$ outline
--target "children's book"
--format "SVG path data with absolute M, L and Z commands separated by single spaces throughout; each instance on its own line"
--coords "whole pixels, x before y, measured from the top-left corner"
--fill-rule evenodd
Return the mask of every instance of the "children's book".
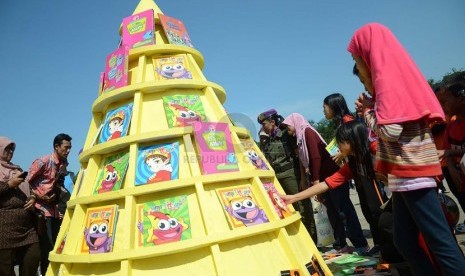
M 183 45 L 190 47 L 194 47 L 188 34 L 183 22 L 178 19 L 167 16 L 163 14 L 159 13 L 159 17 L 163 28 L 166 35 L 170 44 Z
M 190 70 L 189 65 L 186 54 L 177 54 L 179 55 L 169 56 L 170 57 L 157 58 L 153 60 L 155 75 L 156 80 L 184 79 L 192 79 L 192 74 Z
M 201 99 L 198 95 L 175 95 L 171 96 L 167 96 L 163 97 L 163 104 L 164 106 L 168 124 L 169 127 L 182 127 L 191 125 L 194 122 L 203 122 L 207 121 Z
M 243 148 L 245 153 L 249 160 L 255 167 L 257 169 L 267 170 L 268 168 L 266 164 L 262 158 L 259 155 L 254 146 L 255 142 L 250 139 L 240 139 Z
M 284 201 L 279 195 L 279 194 L 276 188 L 273 183 L 269 182 L 264 182 L 263 185 L 274 206 L 274 208 L 276 212 L 281 219 L 287 217 L 291 215 L 291 213 Z
M 123 137 L 127 135 L 131 119 L 132 113 L 132 109 L 133 105 L 134 104 L 130 103 L 122 106 L 108 112 L 106 115 L 101 132 L 99 142 L 101 143 L 121 137 Z
M 333 139 L 328 145 L 327 143 L 326 149 L 330 155 L 331 156 L 332 156 L 336 155 L 339 151 L 336 141 L 336 140 L 334 137 Z
M 113 90 L 128 85 L 128 64 L 129 46 L 124 45 L 119 48 L 107 56 L 106 61 L 104 76 L 104 81 L 105 87 L 103 91 L 105 92 Z
M 122 44 L 127 45 L 131 48 L 134 48 L 146 45 L 150 45 L 155 44 L 154 27 L 154 15 L 153 8 L 145 11 L 123 18 L 122 29 Z
M 234 228 L 236 228 L 246 226 L 246 227 L 259 224 L 265 223 L 269 221 L 263 209 L 259 206 L 258 202 L 253 193 L 250 185 L 242 185 L 233 187 L 216 189 L 216 192 L 222 205 L 223 209 L 230 224 Z
M 178 179 L 179 175 L 179 145 L 178 141 L 173 143 L 156 145 L 152 145 L 140 148 L 138 151 L 136 173 L 136 179 L 135 184 L 136 186 L 145 184 L 149 184 Z
M 82 242 L 81 251 L 83 253 L 105 253 L 113 251 L 113 245 L 115 238 L 115 233 L 118 216 L 118 205 L 114 204 L 104 206 L 88 208 L 86 213 L 85 222 L 84 234 Z
M 194 134 L 198 151 L 198 157 L 204 175 L 205 174 L 209 174 L 227 172 L 238 171 L 239 169 L 237 161 L 232 143 L 230 131 L 227 123 L 211 122 L 213 123 L 203 122 L 193 122 Z
M 102 193 L 119 190 L 120 189 L 126 173 L 128 167 L 129 159 L 129 152 L 120 152 L 104 159 L 103 165 L 100 169 L 94 189 L 93 194 L 97 194 Z
M 190 239 L 191 237 L 191 225 L 188 206 L 187 196 L 183 195 L 152 201 L 136 205 L 137 213 L 137 241 L 139 247 L 148 247 L 153 246 Z

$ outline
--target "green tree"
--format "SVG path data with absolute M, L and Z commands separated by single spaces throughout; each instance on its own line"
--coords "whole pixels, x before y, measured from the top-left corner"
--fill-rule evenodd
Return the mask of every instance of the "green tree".
M 328 144 L 335 136 L 336 127 L 335 123 L 331 120 L 322 119 L 317 123 L 316 123 L 312 120 L 308 121 L 321 135 Z

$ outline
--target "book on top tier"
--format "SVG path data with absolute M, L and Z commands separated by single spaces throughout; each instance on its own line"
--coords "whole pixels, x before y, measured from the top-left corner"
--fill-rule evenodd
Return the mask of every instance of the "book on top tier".
M 194 47 L 192 43 L 185 27 L 182 21 L 178 19 L 159 13 L 159 17 L 163 28 L 168 40 L 170 44 L 180 45 L 184 45 L 190 47 Z
M 107 56 L 106 60 L 104 76 L 104 83 L 105 87 L 103 92 L 107 92 L 118 88 L 123 87 L 128 85 L 128 64 L 129 46 L 123 44 L 122 46 Z
M 154 27 L 154 11 L 151 9 L 123 18 L 122 29 L 122 44 L 127 45 L 131 48 L 134 48 L 147 45 L 151 45 L 155 44 Z

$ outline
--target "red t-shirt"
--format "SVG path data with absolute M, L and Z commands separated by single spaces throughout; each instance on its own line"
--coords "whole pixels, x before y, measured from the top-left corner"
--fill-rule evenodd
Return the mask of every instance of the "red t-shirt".
M 326 184 L 328 185 L 330 189 L 334 189 L 342 185 L 348 181 L 353 178 L 351 170 L 348 164 L 349 163 L 345 163 L 337 172 L 330 176 L 325 179 Z

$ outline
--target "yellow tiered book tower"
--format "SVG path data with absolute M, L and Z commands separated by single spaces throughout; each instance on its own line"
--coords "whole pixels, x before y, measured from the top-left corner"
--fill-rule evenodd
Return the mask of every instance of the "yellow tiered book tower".
M 162 12 L 152 0 L 141 0 L 133 14 L 154 9 L 156 44 L 130 49 L 128 60 L 128 85 L 99 95 L 92 107 L 93 116 L 83 151 L 79 157 L 82 166 L 62 224 L 54 250 L 49 254 L 50 264 L 47 275 L 274 275 L 332 275 L 302 223 L 299 215 L 289 206 L 292 214 L 281 219 L 263 185 L 264 181 L 273 183 L 279 192 L 283 191 L 272 170 L 258 170 L 247 158 L 240 139 L 250 139 L 250 133 L 244 128 L 233 126 L 222 105 L 227 97 L 221 86 L 206 79 L 202 72 L 204 62 L 202 54 L 194 48 L 169 43 L 160 23 L 158 14 Z M 192 127 L 169 127 L 162 97 L 181 94 L 199 96 L 209 122 L 228 123 L 239 171 L 203 175 L 198 159 L 200 154 Z M 138 206 L 145 202 L 155 201 L 184 195 L 188 204 L 190 234 L 188 239 L 145 247 L 138 244 Z M 136 162 L 140 148 L 148 144 L 163 144 L 176 142 L 179 146 L 179 169 L 177 179 L 146 185 L 136 185 Z M 118 218 L 113 234 L 114 242 L 111 252 L 92 254 L 82 252 L 87 209 L 106 205 L 118 205 Z M 216 190 L 245 186 L 250 186 L 256 199 L 269 221 L 247 227 L 232 227 Z M 130 152 L 127 171 L 120 189 L 103 193 L 95 193 L 95 183 L 103 168 L 105 158 L 120 151 Z M 132 104 L 132 115 L 128 135 L 102 143 L 94 143 L 106 114 L 122 104 Z M 185 53 L 193 79 L 156 80 L 155 75 L 154 59 Z M 263 158 L 257 146 L 253 144 L 254 149 Z

